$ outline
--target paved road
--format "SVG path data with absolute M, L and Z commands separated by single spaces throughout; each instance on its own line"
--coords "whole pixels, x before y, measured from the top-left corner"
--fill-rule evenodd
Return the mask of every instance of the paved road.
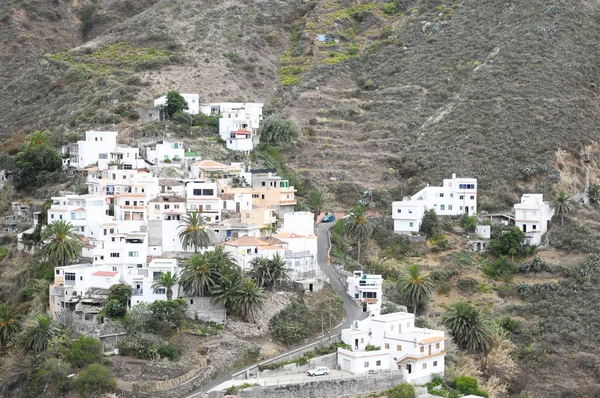
M 327 223 L 323 224 L 317 224 L 316 233 L 318 240 L 318 247 L 317 260 L 328 278 L 336 293 L 344 299 L 345 321 L 331 332 L 332 335 L 340 333 L 342 329 L 349 328 L 354 320 L 364 319 L 368 314 L 362 312 L 361 308 L 346 294 L 346 286 L 340 280 L 335 272 L 328 263 L 329 240 L 328 231 L 333 225 L 333 223 Z M 189 394 L 186 398 L 197 398 L 202 396 L 204 391 L 209 391 L 222 384 L 231 381 L 232 376 L 240 372 L 240 368 L 211 381 L 201 388 Z M 300 349 L 313 343 L 311 342 L 294 347 L 277 355 L 275 358 L 287 356 L 290 351 Z M 254 367 L 262 362 L 258 362 L 243 369 L 249 369 Z M 244 380 L 240 381 L 243 385 Z
M 353 376 L 352 372 L 331 369 L 329 375 L 316 376 L 312 377 L 307 375 L 305 372 L 289 375 L 283 375 L 267 377 L 259 377 L 258 379 L 242 380 L 229 380 L 213 388 L 213 391 L 223 391 L 234 385 L 239 386 L 245 383 L 253 384 L 257 384 L 262 387 L 267 386 L 273 386 L 291 384 L 300 384 L 313 381 L 336 380 L 352 378 Z

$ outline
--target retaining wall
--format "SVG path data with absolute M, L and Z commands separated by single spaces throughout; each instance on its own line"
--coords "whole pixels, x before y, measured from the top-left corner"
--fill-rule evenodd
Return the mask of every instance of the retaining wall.
M 395 373 L 391 373 L 367 377 L 360 377 L 337 380 L 329 380 L 323 379 L 302 383 L 268 387 L 251 387 L 235 393 L 235 395 L 245 398 L 327 398 L 345 396 L 353 396 L 365 394 L 369 394 L 373 392 L 386 390 L 401 384 L 403 380 L 401 373 Z M 224 395 L 224 391 L 212 391 L 205 395 L 206 398 L 219 398 Z
M 303 373 L 313 368 L 322 366 L 326 366 L 332 369 L 337 369 L 337 353 L 332 353 L 323 356 L 317 357 L 310 359 L 307 365 L 298 366 L 294 363 L 286 365 L 279 369 L 269 370 L 265 370 L 260 373 L 260 377 L 270 377 L 284 375 L 289 375 L 294 374 Z

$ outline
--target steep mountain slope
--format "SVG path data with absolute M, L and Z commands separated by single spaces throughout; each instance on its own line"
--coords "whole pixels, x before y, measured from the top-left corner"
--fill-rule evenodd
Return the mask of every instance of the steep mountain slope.
M 397 199 L 427 182 L 436 183 L 453 172 L 479 177 L 483 208 L 500 207 L 514 201 L 520 190 L 536 189 L 548 194 L 560 177 L 554 165 L 558 147 L 576 155 L 597 136 L 599 12 L 597 0 L 502 2 L 490 0 L 458 0 L 446 3 L 437 0 L 352 1 L 348 0 L 288 1 L 278 0 L 224 1 L 177 0 L 75 1 L 10 0 L 0 8 L 0 25 L 3 41 L 0 78 L 0 103 L 6 111 L 0 115 L 4 138 L 39 128 L 51 129 L 63 141 L 87 128 L 120 126 L 123 131 L 136 124 L 134 108 L 149 105 L 152 98 L 170 89 L 199 92 L 203 100 L 259 100 L 295 119 L 303 129 L 301 142 L 284 156 L 306 186 L 327 186 L 339 203 L 352 203 L 361 189 L 372 188 L 385 200 Z M 317 43 L 316 34 L 324 34 L 332 41 Z

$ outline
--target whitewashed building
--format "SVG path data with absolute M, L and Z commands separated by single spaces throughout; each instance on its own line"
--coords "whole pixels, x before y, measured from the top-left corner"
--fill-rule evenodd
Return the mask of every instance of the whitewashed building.
M 212 182 L 195 181 L 191 181 L 186 183 L 186 191 L 187 209 L 190 211 L 196 211 L 210 223 L 221 221 L 222 200 L 218 195 L 219 192 L 217 184 Z
M 348 295 L 360 304 L 363 312 L 368 312 L 370 316 L 375 316 L 380 315 L 381 305 L 383 297 L 383 279 L 381 275 L 369 275 L 359 271 L 354 271 L 352 275 L 347 278 L 347 291 Z
M 250 129 L 252 132 L 257 133 L 262 116 L 263 103 L 240 103 L 218 102 L 216 103 L 208 103 L 200 105 L 200 112 L 206 115 L 221 115 L 219 122 L 219 132 L 241 129 Z
M 242 129 L 223 133 L 221 133 L 221 137 L 225 142 L 227 149 L 235 151 L 239 151 L 248 154 L 253 150 L 254 146 L 258 144 L 258 138 L 256 134 L 249 130 Z
M 524 194 L 521 198 L 521 202 L 514 205 L 515 215 L 515 225 L 521 229 L 525 234 L 525 243 L 535 246 L 541 245 L 542 237 L 547 231 L 549 223 L 554 214 L 554 211 L 549 203 L 543 200 L 543 194 Z
M 181 95 L 185 100 L 188 106 L 188 109 L 184 111 L 189 114 L 195 115 L 199 114 L 199 94 L 183 93 L 179 95 Z M 159 107 L 167 105 L 167 95 L 161 97 L 154 100 L 154 107 Z
M 263 257 L 270 259 L 277 253 L 283 258 L 285 257 L 285 248 L 274 246 L 261 239 L 250 236 L 243 236 L 243 237 L 223 243 L 224 250 L 232 254 L 232 255 L 239 267 L 243 270 L 251 270 L 252 268 L 251 261 L 256 258 Z
M 69 161 L 70 166 L 79 169 L 83 169 L 96 163 L 103 159 L 108 161 L 111 150 L 112 152 L 117 146 L 116 138 L 117 139 L 118 132 L 110 131 L 96 131 L 90 130 L 85 133 L 85 140 L 70 144 L 69 149 L 70 160 Z
M 302 235 L 314 235 L 314 218 L 313 213 L 306 211 L 299 212 L 293 212 L 284 214 L 283 219 L 283 225 L 280 231 L 291 232 Z
M 350 329 L 342 329 L 342 341 L 351 346 L 352 350 L 338 348 L 338 366 L 343 370 L 358 374 L 372 373 L 382 371 L 401 370 L 404 380 L 413 384 L 423 384 L 431 381 L 433 375 L 443 376 L 445 367 L 445 343 L 446 339 L 443 331 L 415 327 L 415 319 L 414 314 L 398 312 L 384 315 L 369 317 L 361 321 L 355 321 Z
M 457 178 L 455 173 L 451 179 L 444 179 L 441 187 L 437 187 L 427 186 L 415 194 L 400 201 L 396 201 L 392 203 L 392 216 L 394 220 L 394 231 L 398 233 L 407 233 L 419 231 L 424 212 L 433 209 L 439 216 L 456 216 L 464 214 L 469 214 L 474 215 L 477 211 L 477 180 L 474 178 Z
M 146 157 L 148 161 L 156 165 L 166 162 L 174 162 L 182 161 L 185 157 L 185 152 L 183 142 L 178 142 L 160 141 L 152 146 L 147 148 L 146 153 L 147 153 Z
M 58 221 L 63 220 L 72 224 L 78 233 L 86 237 L 100 237 L 100 228 L 106 219 L 106 213 L 107 207 L 103 196 L 95 195 L 67 195 L 62 197 L 51 197 L 52 204 L 48 212 L 48 224 Z

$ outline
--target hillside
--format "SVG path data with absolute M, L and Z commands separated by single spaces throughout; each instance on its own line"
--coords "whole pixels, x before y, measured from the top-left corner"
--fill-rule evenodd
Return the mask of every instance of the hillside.
M 351 1 L 342 0 L 302 1 L 256 0 L 239 2 L 173 0 L 85 1 L 12 0 L 0 6 L 0 29 L 3 39 L 0 79 L 0 106 L 11 111 L 0 114 L 3 139 L 17 136 L 6 145 L 10 151 L 31 129 L 50 129 L 62 143 L 90 127 L 118 127 L 123 131 L 136 124 L 134 108 L 149 105 L 152 98 L 171 89 L 200 92 L 203 100 L 259 100 L 297 121 L 303 131 L 299 144 L 285 156 L 306 186 L 328 186 L 339 203 L 350 203 L 362 189 L 389 190 L 385 202 L 410 192 L 426 182 L 437 183 L 453 171 L 478 177 L 484 209 L 501 207 L 514 201 L 520 190 L 538 189 L 547 194 L 560 178 L 554 162 L 559 147 L 576 156 L 597 134 L 599 35 L 600 10 L 596 1 L 534 1 L 514 3 L 466 0 L 445 3 L 437 0 Z M 319 44 L 315 34 L 325 34 L 332 41 Z

